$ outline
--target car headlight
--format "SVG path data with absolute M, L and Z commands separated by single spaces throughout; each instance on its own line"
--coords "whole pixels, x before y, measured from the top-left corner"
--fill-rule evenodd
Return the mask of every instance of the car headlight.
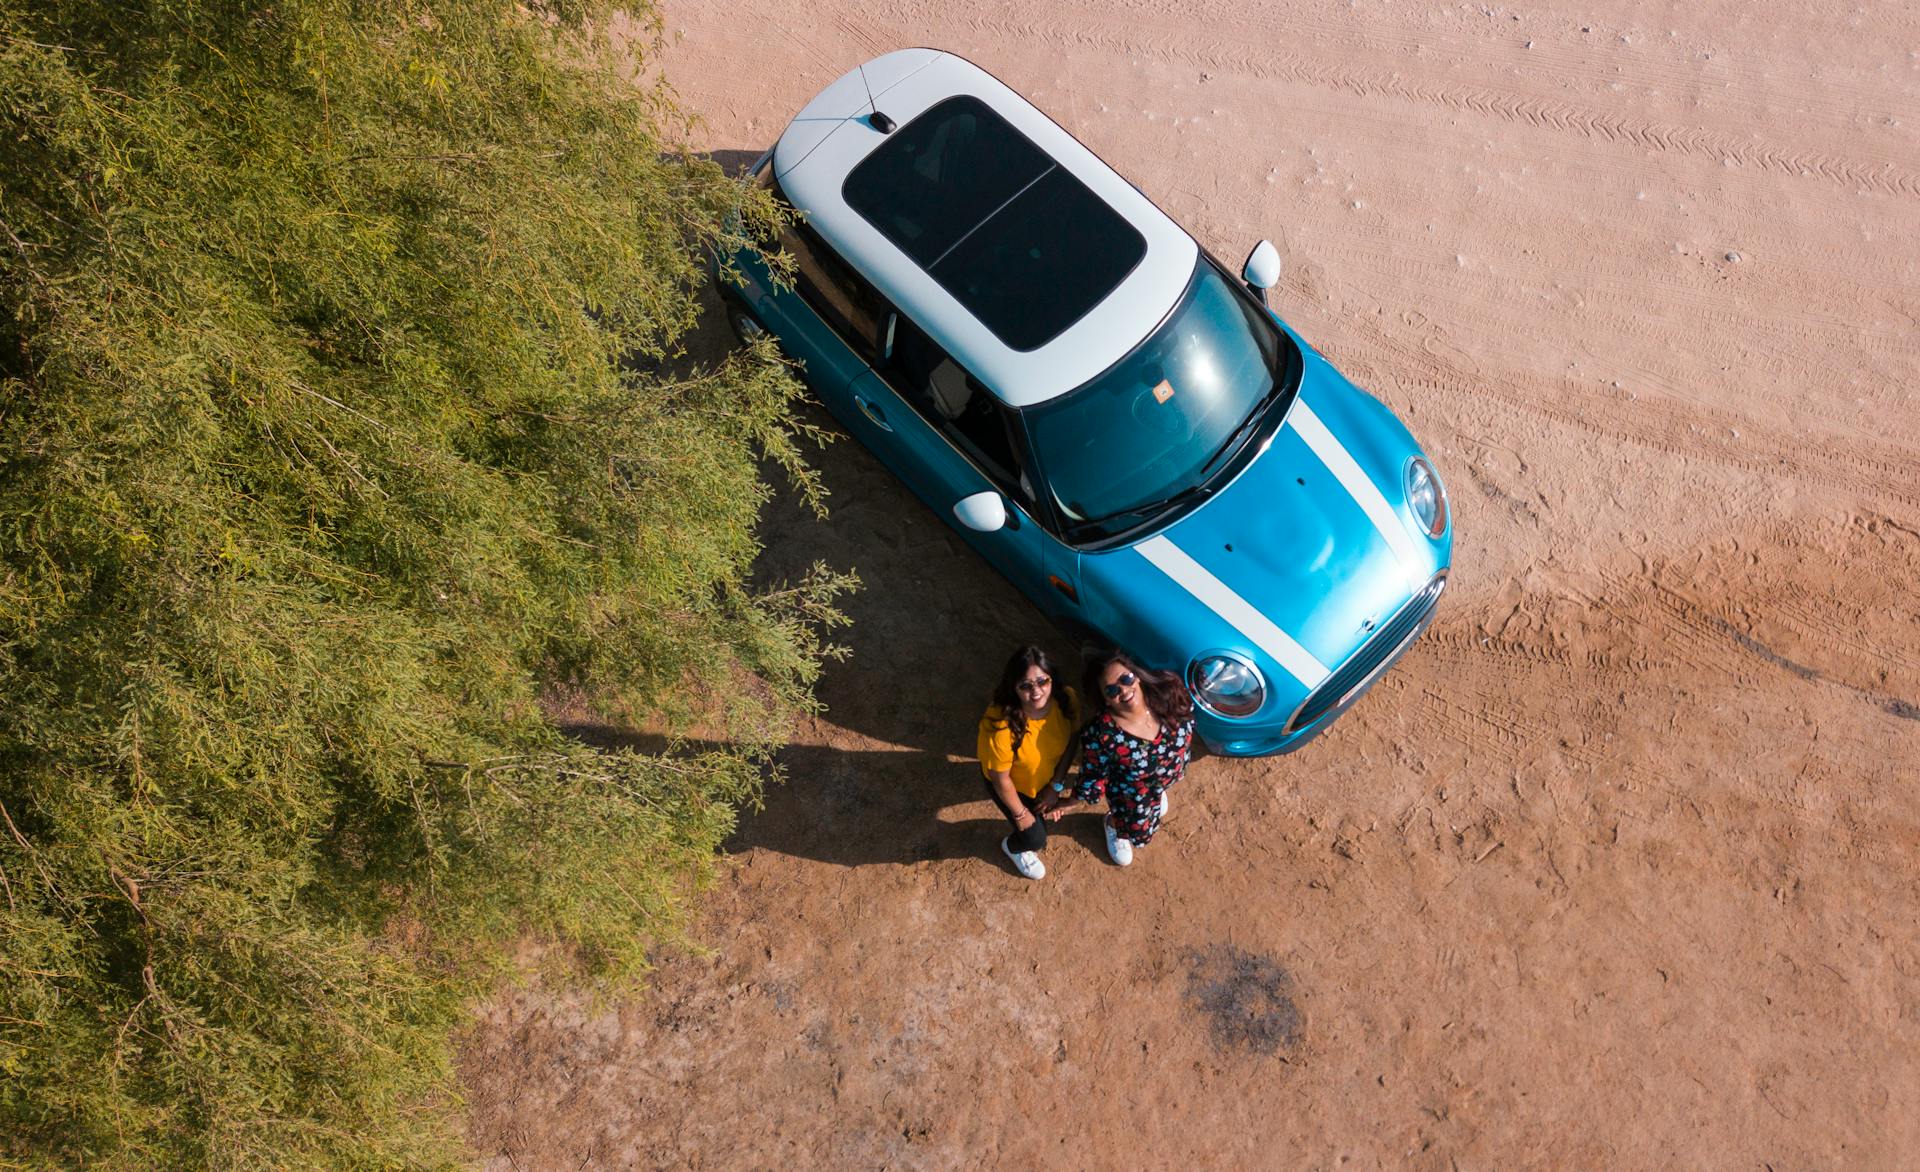
M 1249 716 L 1260 710 L 1265 698 L 1265 683 L 1258 670 L 1249 662 L 1235 655 L 1210 653 L 1196 658 L 1188 669 L 1188 685 L 1196 700 L 1208 711 L 1223 717 L 1236 718 Z
M 1436 538 L 1445 532 L 1448 522 L 1448 505 L 1445 490 L 1437 474 L 1424 457 L 1415 457 L 1408 461 L 1406 473 L 1406 485 L 1407 499 L 1415 517 L 1430 537 Z

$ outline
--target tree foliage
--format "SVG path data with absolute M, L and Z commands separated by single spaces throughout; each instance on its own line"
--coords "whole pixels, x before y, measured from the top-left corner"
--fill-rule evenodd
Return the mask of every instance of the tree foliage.
M 654 34 L 591 0 L 0 1 L 0 695 L 0 1160 L 136 1166 L 438 1163 L 457 1159 L 447 1035 L 519 933 L 544 931 L 600 978 L 633 976 L 700 880 L 795 714 L 806 711 L 840 579 L 827 572 L 757 595 L 748 585 L 766 456 L 817 495 L 790 412 L 798 384 L 764 353 L 686 371 L 677 347 L 696 319 L 705 250 L 775 222 L 777 208 L 676 146 L 686 125 L 668 90 L 635 81 Z M 596 751 L 559 735 L 540 702 L 555 687 L 579 688 L 625 716 L 735 747 L 701 754 Z

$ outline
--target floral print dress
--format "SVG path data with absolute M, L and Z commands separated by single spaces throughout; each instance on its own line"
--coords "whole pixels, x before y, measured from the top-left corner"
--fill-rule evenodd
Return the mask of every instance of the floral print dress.
M 1104 790 L 1115 831 L 1136 845 L 1146 845 L 1157 831 L 1160 820 L 1160 801 L 1164 791 L 1182 779 L 1190 753 L 1195 724 L 1190 718 L 1172 725 L 1162 724 L 1157 737 L 1145 741 L 1120 728 L 1109 713 L 1103 713 L 1088 726 L 1084 738 L 1082 769 L 1076 793 L 1081 801 L 1092 802 Z

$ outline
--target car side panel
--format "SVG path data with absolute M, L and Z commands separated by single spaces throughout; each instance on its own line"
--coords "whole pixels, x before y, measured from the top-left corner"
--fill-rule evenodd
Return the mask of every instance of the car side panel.
M 733 257 L 747 281 L 744 287 L 729 287 L 727 294 L 743 302 L 766 329 L 774 335 L 787 356 L 801 364 L 803 377 L 824 405 L 844 424 L 859 434 L 853 421 L 859 416 L 848 387 L 870 368 L 792 289 L 776 289 L 764 263 L 755 253 L 743 251 Z
M 1057 618 L 1069 605 L 1048 582 L 1048 567 L 1073 556 L 1042 529 L 1018 503 L 1006 498 L 1011 525 L 988 535 L 960 525 L 952 507 L 971 493 L 998 489 L 884 381 L 793 291 L 775 289 L 763 261 L 746 251 L 735 258 L 746 280 L 745 287 L 729 288 L 727 295 L 738 298 L 778 340 L 787 355 L 801 363 L 804 380 L 841 424 L 976 550 L 1048 614 Z
M 1000 491 L 876 373 L 868 370 L 848 388 L 862 422 L 870 422 L 860 403 L 883 418 L 890 430 L 876 432 L 870 427 L 857 432 L 862 440 L 924 503 L 959 533 L 964 540 L 1032 598 L 1045 588 L 1045 550 L 1041 528 L 1017 502 L 1002 496 L 1008 508 L 1009 525 L 993 533 L 981 533 L 960 524 L 952 509 L 961 499 L 979 492 Z

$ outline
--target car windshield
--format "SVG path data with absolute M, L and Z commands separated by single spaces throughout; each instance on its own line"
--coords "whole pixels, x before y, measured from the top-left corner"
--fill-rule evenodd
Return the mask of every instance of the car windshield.
M 1203 256 L 1180 302 L 1159 329 L 1114 366 L 1072 392 L 1026 411 L 1029 434 L 1057 505 L 1071 529 L 1116 532 L 1149 520 L 1158 504 L 1199 494 L 1214 473 L 1232 464 L 1225 457 L 1259 431 L 1251 414 L 1280 400 L 1278 380 L 1296 364 L 1282 359 L 1291 342 Z

